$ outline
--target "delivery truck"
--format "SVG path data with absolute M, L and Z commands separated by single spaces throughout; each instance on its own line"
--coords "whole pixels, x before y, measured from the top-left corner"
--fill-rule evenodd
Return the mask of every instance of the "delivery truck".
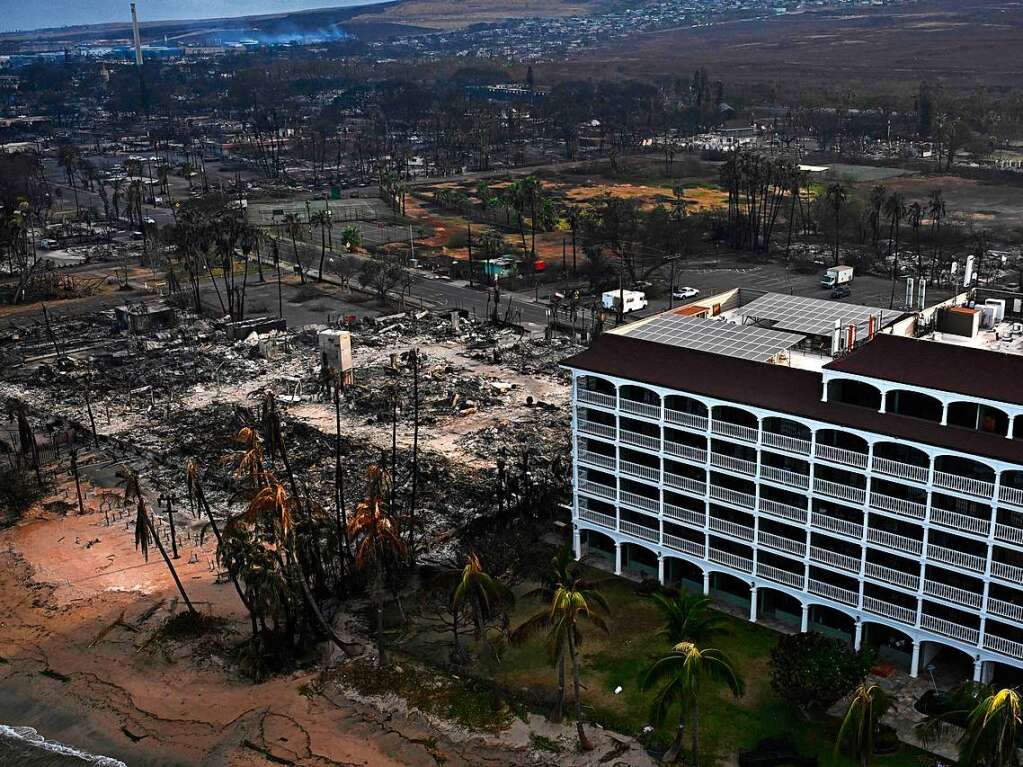
M 617 312 L 619 307 L 619 302 L 622 302 L 621 312 L 623 314 L 642 309 L 647 307 L 648 303 L 644 292 L 631 290 L 613 290 L 602 293 L 602 305 L 604 309 Z
M 832 289 L 840 285 L 852 283 L 855 269 L 851 266 L 837 266 L 827 269 L 821 279 L 821 288 Z

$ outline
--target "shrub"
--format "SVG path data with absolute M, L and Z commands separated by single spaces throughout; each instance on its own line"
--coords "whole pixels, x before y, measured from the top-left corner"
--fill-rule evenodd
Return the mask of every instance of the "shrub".
M 5 527 L 16 523 L 28 509 L 43 496 L 43 489 L 39 484 L 32 470 L 27 466 L 19 462 L 12 465 L 8 463 L 0 467 L 0 527 Z
M 855 653 L 844 641 L 813 632 L 783 636 L 771 652 L 771 686 L 778 695 L 803 710 L 825 708 L 849 692 L 866 676 L 874 661 L 874 651 L 868 648 Z

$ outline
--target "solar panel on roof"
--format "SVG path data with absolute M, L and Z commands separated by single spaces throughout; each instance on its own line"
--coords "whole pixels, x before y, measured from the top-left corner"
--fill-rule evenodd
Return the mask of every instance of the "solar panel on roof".
M 783 294 L 769 293 L 756 299 L 737 310 L 738 315 L 749 321 L 772 323 L 772 328 L 809 335 L 830 336 L 834 329 L 836 319 L 843 327 L 852 324 L 865 332 L 871 315 L 880 318 L 885 310 L 880 308 Z
M 757 361 L 767 361 L 778 353 L 794 346 L 803 340 L 803 336 L 758 327 L 696 317 L 672 315 L 662 315 L 629 331 L 629 337 L 675 346 Z

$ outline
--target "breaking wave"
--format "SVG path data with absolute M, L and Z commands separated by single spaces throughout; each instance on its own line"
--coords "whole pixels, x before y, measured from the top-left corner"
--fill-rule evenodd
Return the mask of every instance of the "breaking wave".
M 0 724 L 0 765 L 18 765 L 18 767 L 127 767 L 124 762 L 107 757 L 91 755 L 68 746 L 47 740 L 31 727 L 12 727 Z

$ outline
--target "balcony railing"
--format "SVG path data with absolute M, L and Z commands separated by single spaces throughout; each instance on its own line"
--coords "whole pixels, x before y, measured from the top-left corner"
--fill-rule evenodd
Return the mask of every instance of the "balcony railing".
M 851 572 L 858 573 L 860 569 L 861 560 L 857 557 L 853 557 L 835 552 L 821 547 L 810 546 L 810 559 L 816 562 L 825 564 Z
M 979 631 L 975 629 L 944 619 L 924 613 L 921 617 L 921 627 L 935 632 L 947 637 L 958 640 L 971 645 L 976 645 L 979 640 Z
M 1023 623 L 1023 605 L 1008 601 L 988 597 L 987 609 L 990 614 L 995 615 L 1021 623 Z
M 932 507 L 930 521 L 937 524 L 959 531 L 965 531 L 985 536 L 989 533 L 990 525 L 990 520 L 943 509 Z
M 623 443 L 646 448 L 652 450 L 659 451 L 661 444 L 661 438 L 622 429 L 619 432 L 619 440 Z
M 999 499 L 1002 501 L 1013 504 L 1017 506 L 1023 507 L 1023 489 L 1006 486 L 1001 486 L 999 492 Z
M 923 549 L 923 541 L 882 530 L 872 528 L 868 529 L 867 538 L 870 542 L 889 548 L 908 553 L 918 555 L 922 553 Z
M 705 558 L 705 545 L 677 536 L 667 533 L 663 533 L 663 546 L 701 558 Z
M 844 604 L 855 606 L 858 600 L 858 594 L 854 591 L 810 578 L 808 584 L 808 589 L 811 593 L 819 595 Z
M 703 497 L 706 493 L 706 482 L 704 481 L 666 471 L 664 474 L 664 484 L 670 487 Z
M 995 635 L 989 634 L 985 634 L 984 641 L 984 648 L 1019 659 L 1023 659 L 1023 643 L 1018 642 Z
M 616 457 L 597 453 L 592 451 L 582 449 L 578 451 L 578 462 L 613 471 L 616 467 Z
M 637 415 L 656 420 L 660 420 L 661 414 L 661 406 L 629 399 L 621 396 L 618 401 L 620 412 Z
M 814 527 L 858 539 L 862 537 L 864 525 L 817 512 L 813 512 L 811 516 L 811 525 Z
M 983 573 L 985 569 L 986 558 L 958 550 L 932 544 L 928 544 L 927 551 L 927 558 L 976 572 Z
M 747 442 L 756 442 L 758 438 L 758 429 L 753 427 L 744 426 L 726 421 L 714 420 L 711 425 L 712 433 Z
M 704 513 L 681 507 L 668 503 L 664 503 L 663 508 L 663 513 L 666 518 L 677 520 L 692 526 L 703 528 L 706 523 L 706 514 Z
M 660 482 L 660 469 L 622 459 L 620 463 L 620 473 L 654 482 Z
M 611 515 L 580 507 L 579 514 L 580 519 L 589 521 L 613 530 L 616 529 L 616 518 Z
M 759 511 L 774 516 L 797 522 L 801 524 L 805 524 L 807 519 L 807 509 L 801 508 L 784 503 L 764 498 L 759 498 Z
M 628 534 L 651 542 L 658 543 L 660 535 L 658 530 L 649 528 L 634 522 L 622 520 L 619 524 L 620 531 Z
M 704 449 L 682 444 L 672 442 L 666 439 L 664 443 L 664 452 L 670 455 L 679 457 L 689 461 L 701 464 L 705 464 L 707 460 L 707 451 Z
M 751 509 L 755 508 L 755 495 L 713 485 L 710 486 L 710 497 L 714 499 L 730 503 L 745 508 Z
M 579 491 L 592 495 L 614 501 L 617 496 L 616 489 L 611 487 L 587 480 L 581 480 L 578 487 Z
M 652 498 L 628 491 L 621 491 L 620 496 L 620 503 L 629 506 L 654 513 L 659 513 L 660 509 L 660 499 Z
M 930 596 L 943 599 L 964 606 L 976 608 L 981 608 L 983 599 L 982 595 L 977 593 L 931 580 L 925 578 L 923 592 Z
M 753 563 L 752 559 L 710 547 L 708 558 L 712 561 L 728 566 L 736 570 L 748 573 L 752 573 L 753 569 Z
M 1016 584 L 1023 583 L 1023 567 L 1020 567 L 997 561 L 991 561 L 991 575 Z
M 614 426 L 595 422 L 580 418 L 578 421 L 578 431 L 583 434 L 614 440 L 616 436 L 616 427 Z
M 899 586 L 912 591 L 918 591 L 920 584 L 920 579 L 919 575 L 910 574 L 896 569 L 869 562 L 865 564 L 865 574 L 872 579 Z
M 708 521 L 709 529 L 718 532 L 726 534 L 747 541 L 752 541 L 754 537 L 754 533 L 753 529 L 744 525 L 728 520 L 710 517 Z
M 804 588 L 805 575 L 794 573 L 784 569 L 768 565 L 758 562 L 756 570 L 757 575 L 779 583 L 785 584 L 801 590 Z
M 806 545 L 805 541 L 798 541 L 779 535 L 760 530 L 758 533 L 758 540 L 761 545 L 781 551 L 794 554 L 802 558 L 806 556 Z
M 673 424 L 678 425 L 699 431 L 706 431 L 708 426 L 708 417 L 675 410 L 665 407 L 664 412 L 664 418 L 666 422 Z
M 779 449 L 798 454 L 809 455 L 811 448 L 811 443 L 807 440 L 802 439 L 767 431 L 761 432 L 761 441 L 764 446 Z
M 832 481 L 816 478 L 814 479 L 814 491 L 827 496 L 860 504 L 864 503 L 866 496 L 866 490 L 863 488 L 858 488 Z
M 995 524 L 995 532 L 994 534 L 997 539 L 1018 545 L 1023 545 L 1023 529 L 1017 527 L 1001 524 Z
M 904 517 L 912 519 L 923 519 L 926 515 L 926 504 L 895 497 L 876 492 L 870 492 L 870 504 L 871 508 L 892 513 Z
M 609 409 L 615 409 L 616 403 L 616 395 L 582 389 L 577 389 L 576 393 L 577 401 Z
M 905 463 L 895 460 L 875 456 L 873 459 L 872 468 L 875 473 L 926 483 L 929 475 L 929 468 L 912 464 Z
M 796 472 L 776 467 L 766 465 L 761 467 L 761 478 L 798 488 L 805 489 L 809 487 L 810 479 L 809 475 Z
M 994 483 L 940 471 L 934 471 L 933 482 L 935 486 L 987 499 L 991 498 L 994 492 Z
M 738 458 L 714 452 L 710 453 L 710 464 L 715 467 L 724 469 L 748 475 L 754 475 L 756 472 L 756 462 Z
M 868 454 L 857 451 L 845 449 L 823 444 L 817 444 L 815 448 L 815 456 L 820 459 L 844 465 L 863 469 L 867 467 L 868 461 Z
M 909 608 L 887 601 L 864 595 L 863 600 L 863 609 L 874 614 L 888 617 L 909 625 L 915 625 L 916 619 L 916 610 Z

